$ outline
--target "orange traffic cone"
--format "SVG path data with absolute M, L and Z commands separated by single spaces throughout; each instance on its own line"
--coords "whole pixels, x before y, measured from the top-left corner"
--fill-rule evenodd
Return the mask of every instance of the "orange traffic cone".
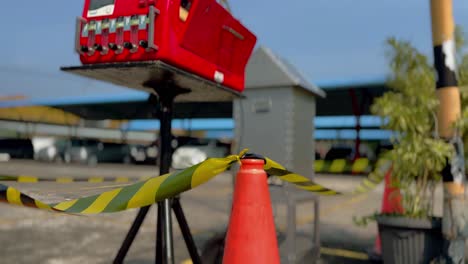
M 392 181 L 391 177 L 392 171 L 392 166 L 386 173 L 385 176 L 385 184 L 384 191 L 382 199 L 381 212 L 382 214 L 397 213 L 403 213 L 404 211 L 402 204 L 402 197 L 400 192 L 398 188 L 392 186 Z M 374 248 L 372 254 L 378 256 L 382 254 L 380 237 L 378 234 L 375 241 Z
M 392 167 L 390 167 L 385 176 L 385 187 L 382 202 L 381 214 L 392 213 L 402 213 L 404 212 L 402 204 L 402 197 L 399 189 L 395 187 L 392 186 L 392 181 L 391 177 L 392 171 Z
M 231 215 L 227 234 L 223 260 L 223 264 L 279 264 L 280 260 L 269 191 L 267 184 L 267 176 L 263 168 L 264 163 L 263 159 L 246 158 L 241 160 L 241 166 L 236 178 Z

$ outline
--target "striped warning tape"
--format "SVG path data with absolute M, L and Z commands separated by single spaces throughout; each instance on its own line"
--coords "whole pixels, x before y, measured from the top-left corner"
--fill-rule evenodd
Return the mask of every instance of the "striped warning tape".
M 370 173 L 369 174 L 366 179 L 363 180 L 359 186 L 355 189 L 353 193 L 365 193 L 370 191 L 374 189 L 377 185 L 381 183 L 385 177 L 385 174 L 391 169 L 392 165 L 392 161 L 390 158 L 390 154 L 386 154 L 380 158 L 376 164 L 375 169 Z
M 304 190 L 316 193 L 322 195 L 335 195 L 340 194 L 333 190 L 329 189 L 314 182 L 303 176 L 294 173 L 287 170 L 283 166 L 276 162 L 268 158 L 264 158 L 266 159 L 266 163 L 264 167 L 265 171 L 270 175 L 274 175 L 285 181 L 293 184 L 297 187 Z
M 372 164 L 368 158 L 358 158 L 357 160 L 351 161 L 345 159 L 325 160 L 316 160 L 314 163 L 314 168 L 315 172 L 320 173 L 338 173 L 345 174 L 349 173 L 354 174 L 365 174 L 369 173 L 372 169 Z
M 61 202 L 53 204 L 47 204 L 24 194 L 15 188 L 0 184 L 0 202 L 5 202 L 11 204 L 61 212 L 77 214 L 89 214 L 110 213 L 147 206 L 168 198 L 172 197 L 201 185 L 226 170 L 233 164 L 239 161 L 241 157 L 245 154 L 247 150 L 243 150 L 239 155 L 232 155 L 225 158 L 211 158 L 182 171 L 155 177 L 123 187 L 104 192 L 100 194 L 68 201 Z M 264 167 L 267 173 L 273 175 L 278 176 L 285 181 L 293 183 L 299 188 L 304 190 L 322 195 L 336 195 L 338 193 L 315 183 L 303 176 L 287 171 L 284 167 L 272 160 L 265 158 L 266 162 Z
M 320 253 L 326 255 L 334 256 L 358 260 L 362 260 L 366 261 L 370 259 L 367 253 L 343 249 L 335 248 L 321 247 L 320 249 Z
M 0 181 L 8 181 L 24 183 L 50 182 L 63 183 L 83 182 L 94 183 L 109 182 L 122 183 L 140 181 L 148 180 L 152 176 L 130 177 L 97 177 L 68 177 L 46 178 L 42 178 L 37 176 L 23 175 L 16 176 L 6 175 L 0 175 Z

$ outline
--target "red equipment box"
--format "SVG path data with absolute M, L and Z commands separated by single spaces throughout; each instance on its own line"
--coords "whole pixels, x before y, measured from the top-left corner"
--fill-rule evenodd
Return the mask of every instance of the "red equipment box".
M 85 0 L 83 15 L 77 19 L 76 40 L 76 49 L 83 64 L 98 64 L 119 62 L 150 61 L 159 60 L 241 92 L 244 88 L 245 67 L 256 42 L 256 37 L 215 0 Z

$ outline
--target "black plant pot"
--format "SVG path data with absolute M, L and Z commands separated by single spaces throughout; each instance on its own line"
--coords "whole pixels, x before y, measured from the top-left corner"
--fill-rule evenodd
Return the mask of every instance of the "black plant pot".
M 441 225 L 441 218 L 421 219 L 417 219 L 394 216 L 377 216 L 378 227 L 382 245 L 382 255 L 384 263 L 399 264 L 424 264 L 429 263 L 436 258 L 440 256 L 443 246 L 443 239 Z

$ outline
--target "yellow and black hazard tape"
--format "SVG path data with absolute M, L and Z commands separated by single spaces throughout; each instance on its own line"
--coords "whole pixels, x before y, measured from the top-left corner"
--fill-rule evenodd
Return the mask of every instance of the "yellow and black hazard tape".
M 385 174 L 388 173 L 391 168 L 393 163 L 388 154 L 383 156 L 376 162 L 375 169 L 370 173 L 369 174 L 354 191 L 355 194 L 364 193 L 368 192 L 374 189 L 377 185 L 381 183 L 385 177 Z
M 123 187 L 114 189 L 100 194 L 68 201 L 51 204 L 47 204 L 29 196 L 12 187 L 0 184 L 0 202 L 5 202 L 11 204 L 42 209 L 67 213 L 80 214 L 89 214 L 112 213 L 134 208 L 138 208 L 151 205 L 155 203 L 174 196 L 194 188 L 208 181 L 217 175 L 225 171 L 233 164 L 239 161 L 246 152 L 246 149 L 238 155 L 233 155 L 223 158 L 211 158 L 182 171 L 155 177 Z M 295 184 L 298 188 L 321 195 L 335 195 L 339 193 L 313 182 L 305 177 L 286 170 L 283 166 L 265 157 L 265 170 L 268 174 L 278 176 L 285 181 Z
M 121 176 L 117 177 L 66 177 L 46 178 L 42 178 L 37 176 L 25 175 L 14 176 L 8 175 L 0 175 L 0 181 L 27 183 L 47 182 L 66 183 L 82 182 L 95 183 L 107 182 L 122 183 L 130 182 L 143 181 L 148 179 L 152 176 L 130 177 Z
M 372 169 L 372 164 L 368 158 L 357 158 L 356 160 L 350 161 L 345 159 L 325 160 L 316 160 L 314 163 L 314 171 L 317 173 L 345 174 L 365 174 L 369 173 Z
M 265 158 L 266 162 L 264 168 L 267 174 L 276 176 L 282 180 L 293 184 L 297 187 L 304 190 L 316 193 L 322 195 L 335 195 L 340 194 L 333 190 L 329 189 L 314 182 L 303 176 L 289 171 L 278 163 L 268 158 Z

